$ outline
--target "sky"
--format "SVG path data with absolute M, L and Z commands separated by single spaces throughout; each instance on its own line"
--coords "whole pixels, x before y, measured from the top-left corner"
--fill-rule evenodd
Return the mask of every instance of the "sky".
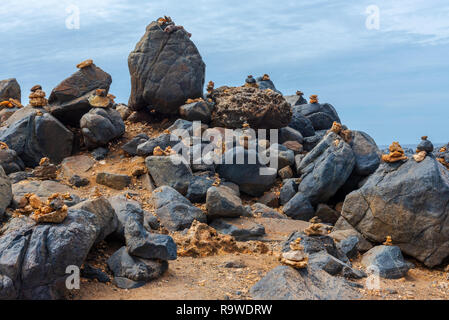
M 366 131 L 380 146 L 396 141 L 405 144 L 418 143 L 421 136 L 426 135 L 435 143 L 449 142 L 449 2 L 445 0 L 277 0 L 237 0 L 142 1 L 112 0 L 39 0 L 0 0 L 0 35 L 2 46 L 0 53 L 0 79 L 15 77 L 22 87 L 22 102 L 27 103 L 29 90 L 34 84 L 41 84 L 48 95 L 56 85 L 76 71 L 76 64 L 88 58 L 111 75 L 113 80 L 110 92 L 117 96 L 116 102 L 127 103 L 130 93 L 130 79 L 127 62 L 128 56 L 144 33 L 146 25 L 166 14 L 192 34 L 192 40 L 198 48 L 206 65 L 206 81 L 213 80 L 217 87 L 223 85 L 242 85 L 247 75 L 259 76 L 268 73 L 279 91 L 286 95 L 300 90 L 309 95 L 318 93 L 320 101 L 331 103 L 336 109 L 343 123 L 351 129 Z

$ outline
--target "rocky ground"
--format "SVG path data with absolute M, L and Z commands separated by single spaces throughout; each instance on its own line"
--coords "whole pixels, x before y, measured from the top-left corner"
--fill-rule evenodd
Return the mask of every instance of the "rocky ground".
M 320 103 L 318 95 L 311 95 L 308 102 L 301 91 L 289 96 L 281 94 L 268 75 L 247 78 L 242 86 L 216 88 L 211 80 L 203 94 L 205 65 L 188 32 L 167 16 L 151 23 L 129 58 L 132 90 L 128 104 L 118 103 L 109 91 L 112 77 L 88 59 L 77 65 L 78 70 L 54 88 L 48 98 L 40 85 L 30 88 L 29 105 L 23 106 L 21 88 L 15 79 L 0 80 L 0 299 L 286 299 L 290 300 L 405 299 L 447 299 L 449 294 L 449 145 L 437 149 L 424 135 L 415 150 L 404 149 L 394 141 L 387 150 L 381 150 L 366 132 L 352 130 L 343 124 L 335 108 L 330 103 Z M 73 290 L 79 268 L 82 288 Z

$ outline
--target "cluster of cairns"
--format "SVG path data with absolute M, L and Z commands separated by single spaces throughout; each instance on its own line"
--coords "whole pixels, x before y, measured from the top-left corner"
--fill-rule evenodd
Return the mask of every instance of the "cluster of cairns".
M 113 78 L 89 59 L 77 65 L 78 70 L 55 87 L 48 98 L 40 85 L 31 88 L 28 105 L 22 107 L 20 86 L 14 78 L 0 82 L 0 299 L 58 299 L 65 295 L 66 266 L 71 265 L 82 267 L 82 275 L 105 282 L 111 281 L 120 288 L 135 288 L 159 277 L 168 269 L 168 262 L 180 256 L 198 257 L 231 252 L 269 252 L 261 241 L 267 232 L 255 218 L 302 220 L 309 223 L 305 229 L 294 232 L 283 243 L 279 258 L 281 265 L 271 271 L 250 290 L 253 298 L 304 299 L 338 299 L 360 297 L 352 280 L 362 278 L 374 272 L 385 278 L 402 278 L 413 265 L 404 259 L 403 253 L 428 267 L 438 267 L 449 255 L 449 145 L 435 151 L 432 143 L 424 136 L 413 154 L 395 142 L 383 153 L 367 133 L 350 129 L 342 123 L 335 108 L 330 103 L 321 103 L 314 93 L 307 102 L 302 91 L 288 96 L 278 91 L 268 74 L 258 77 L 248 76 L 241 87 L 217 86 L 211 80 L 205 87 L 205 65 L 188 32 L 166 16 L 151 23 L 128 58 L 132 92 L 127 104 L 116 103 L 109 89 Z M 116 154 L 118 148 L 122 158 L 129 157 L 133 175 L 104 171 L 93 174 L 95 182 L 114 193 L 105 198 L 86 175 L 97 162 L 105 164 Z M 107 258 L 107 270 L 90 266 L 85 260 L 94 248 L 111 240 L 122 242 L 122 247 Z M 145 132 L 124 136 L 126 127 L 140 123 L 162 125 L 163 132 L 156 135 Z M 147 182 L 148 204 L 133 199 L 135 178 Z M 258 129 L 278 129 L 277 142 L 269 136 L 259 136 Z M 351 261 L 362 255 L 363 270 L 355 269 Z M 277 166 L 259 160 L 261 156 L 276 159 Z M 87 198 L 81 191 L 95 191 Z M 224 139 L 231 132 L 232 141 Z

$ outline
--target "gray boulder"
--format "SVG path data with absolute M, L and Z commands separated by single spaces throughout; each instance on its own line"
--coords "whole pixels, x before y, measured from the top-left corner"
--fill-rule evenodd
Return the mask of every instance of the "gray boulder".
M 175 154 L 177 155 L 165 156 L 148 156 L 145 161 L 148 171 L 157 187 L 166 186 L 172 187 L 182 194 L 184 195 L 187 193 L 190 182 L 193 176 L 193 174 L 188 162 L 181 155 Z
M 282 144 L 288 141 L 296 141 L 302 144 L 303 142 L 303 138 L 302 134 L 298 131 L 290 127 L 280 128 L 278 134 L 278 138 L 279 144 Z
M 149 137 L 144 133 L 140 133 L 128 142 L 122 146 L 122 150 L 123 150 L 128 154 L 132 156 L 138 155 L 137 154 L 137 147 L 142 144 L 148 141 Z
M 296 194 L 298 190 L 298 186 L 297 179 L 287 179 L 283 181 L 283 184 L 280 191 L 280 201 L 281 205 L 284 205 L 292 199 Z
M 273 168 L 269 168 L 259 162 L 256 151 L 252 150 L 247 150 L 242 147 L 236 147 L 226 152 L 223 156 L 222 164 L 217 165 L 216 170 L 219 173 L 220 177 L 235 183 L 239 186 L 240 191 L 252 196 L 260 196 L 274 184 L 277 176 L 277 169 Z M 233 159 L 233 164 L 226 164 L 225 159 Z M 252 165 L 248 160 L 253 158 L 257 160 Z M 241 162 L 237 162 L 237 159 L 244 159 Z
M 449 197 L 449 172 L 437 161 L 431 156 L 427 156 L 421 163 L 411 160 L 391 164 L 382 163 L 376 172 L 372 174 L 361 188 L 351 193 L 346 197 L 342 211 L 343 218 L 358 231 L 369 240 L 380 243 L 384 241 L 390 235 L 394 244 L 400 247 L 403 252 L 415 258 L 430 267 L 440 264 L 449 254 L 449 207 L 447 201 Z
M 152 155 L 154 148 L 159 147 L 164 150 L 168 147 L 175 147 L 181 141 L 175 135 L 169 134 L 162 134 L 155 138 L 148 139 L 137 145 L 136 150 L 136 154 L 141 156 L 145 156 Z
M 41 117 L 33 113 L 18 120 L 5 129 L 0 131 L 0 141 L 5 142 L 11 150 L 12 148 L 28 167 L 34 167 L 38 165 L 41 158 L 48 157 L 52 163 L 59 163 L 65 158 L 71 155 L 73 142 L 73 133 L 67 129 L 56 118 L 45 112 Z
M 359 279 L 367 276 L 363 271 L 361 271 L 353 268 L 348 264 L 336 258 L 325 251 L 321 251 L 316 253 L 309 255 L 309 259 L 308 263 L 309 267 L 320 269 L 325 271 L 329 274 L 334 276 L 338 275 L 342 275 L 347 278 L 354 279 Z
M 352 140 L 350 144 L 355 156 L 355 173 L 361 176 L 366 176 L 371 174 L 380 166 L 381 153 L 374 140 L 367 134 L 361 131 L 352 131 Z
M 101 172 L 97 174 L 96 178 L 96 182 L 99 184 L 104 185 L 117 190 L 121 190 L 127 187 L 131 182 L 131 177 L 127 175 L 111 173 L 103 172 Z
M 190 227 L 193 221 L 197 220 L 201 222 L 206 222 L 207 220 L 205 213 L 199 208 L 193 206 L 191 202 L 180 194 L 179 192 L 172 188 L 167 186 L 163 186 L 153 191 L 153 197 L 152 199 L 155 212 L 161 223 L 165 228 L 171 231 L 183 230 Z
M 368 273 L 371 273 L 387 279 L 398 279 L 404 277 L 412 266 L 411 264 L 406 262 L 403 257 L 400 248 L 396 246 L 387 246 L 383 245 L 381 246 L 377 246 L 373 248 L 364 254 L 361 263 L 366 268 Z
M 25 170 L 25 165 L 22 160 L 17 156 L 17 152 L 11 149 L 4 149 L 0 150 L 0 166 L 2 166 L 5 171 L 6 174 L 8 174 L 16 172 Z
M 168 268 L 168 264 L 167 261 L 161 260 L 149 260 L 136 257 L 129 254 L 126 247 L 122 247 L 113 254 L 107 261 L 108 267 L 113 273 L 115 277 L 126 278 L 135 282 L 147 282 L 158 278 L 163 275 Z M 120 287 L 130 288 L 129 284 L 125 286 L 121 285 Z M 120 281 L 119 284 L 123 282 Z
M 209 105 L 204 101 L 198 101 L 200 102 L 196 102 L 188 104 L 182 105 L 180 108 L 180 113 L 181 117 L 189 121 L 200 121 L 204 123 L 209 123 L 211 120 L 211 109 Z
M 138 110 L 148 107 L 161 113 L 170 114 L 175 114 L 188 98 L 197 98 L 202 96 L 205 77 L 205 65 L 196 47 L 189 37 L 186 31 L 182 29 L 171 32 L 165 32 L 155 20 L 146 28 L 146 32 L 129 56 L 128 63 L 131 79 L 131 95 L 129 101 L 129 109 Z
M 311 103 L 313 104 L 308 104 L 296 106 L 292 109 L 294 113 L 298 113 L 302 115 L 308 119 L 312 123 L 314 130 L 326 130 L 331 128 L 334 121 L 340 123 L 340 119 L 335 109 L 332 105 L 327 103 L 323 104 L 315 103 Z
M 318 269 L 308 268 L 297 270 L 287 266 L 279 266 L 270 271 L 257 283 L 250 289 L 250 293 L 253 299 L 264 300 L 351 300 L 360 298 L 360 294 L 342 278 L 334 277 L 322 270 Z
M 301 95 L 299 95 L 295 94 L 295 95 L 284 96 L 284 98 L 292 107 L 296 105 L 300 105 L 307 104 L 307 100 Z
M 355 162 L 355 158 L 354 153 L 349 145 L 333 132 L 329 132 L 317 146 L 303 158 L 298 169 L 301 175 L 302 180 L 298 188 L 298 192 L 302 194 L 314 205 L 321 203 L 326 203 L 338 190 L 346 182 L 354 168 Z
M 70 274 L 66 273 L 67 267 L 72 265 L 81 267 L 98 234 L 98 227 L 96 223 L 96 219 L 92 213 L 86 211 L 69 209 L 67 218 L 60 224 L 40 224 L 28 223 L 16 228 L 11 228 L 0 237 L 0 274 L 9 278 L 13 281 L 17 296 L 8 298 L 35 299 L 61 299 L 66 291 L 65 280 Z
M 127 199 L 124 195 L 117 195 L 108 199 L 111 205 L 115 212 L 117 219 L 117 226 L 115 230 L 115 236 L 124 240 L 125 226 L 128 222 L 133 220 L 143 223 L 144 219 L 144 212 L 142 209 L 140 204 L 136 201 L 131 199 Z
M 142 221 L 129 219 L 125 226 L 125 232 L 126 246 L 127 250 L 131 255 L 146 259 L 176 260 L 177 256 L 177 248 L 173 238 L 167 235 L 152 233 L 148 232 L 144 227 Z
M 10 179 L 9 178 L 5 173 L 2 167 L 0 165 L 0 219 L 2 218 L 6 208 L 10 205 L 11 202 L 13 197 Z
M 261 203 L 255 203 L 252 207 L 252 214 L 256 217 L 268 218 L 277 219 L 287 219 L 287 216 L 286 216 L 267 206 Z
M 11 98 L 21 101 L 21 90 L 20 86 L 15 78 L 9 78 L 11 79 L 1 80 L 0 83 L 0 101 L 8 100 Z
M 243 205 L 241 200 L 232 190 L 227 187 L 220 186 L 218 187 L 212 187 L 208 189 L 207 194 L 206 204 L 207 208 L 207 216 L 209 219 L 213 219 L 221 217 L 237 217 L 245 215 L 246 211 Z
M 92 109 L 88 101 L 89 97 L 94 93 L 96 89 L 104 89 L 107 93 L 112 82 L 111 76 L 100 68 L 93 64 L 90 66 L 80 69 L 55 87 L 52 91 L 48 99 L 49 105 L 49 110 L 51 114 L 64 124 L 75 127 L 79 126 L 81 117 Z
M 81 130 L 84 140 L 85 145 L 90 149 L 93 149 L 102 146 L 106 146 L 108 142 L 123 135 L 125 131 L 125 125 L 118 111 L 111 108 L 94 108 L 81 117 L 80 124 Z
M 294 219 L 299 220 L 309 221 L 310 219 L 314 217 L 315 211 L 309 200 L 301 193 L 298 193 L 294 196 L 287 202 L 283 208 L 283 212 L 288 216 Z
M 292 109 L 292 118 L 288 126 L 296 130 L 301 133 L 303 137 L 307 137 L 314 136 L 315 134 L 315 130 L 311 121 L 302 114 L 299 110 L 299 106 L 293 106 Z
M 186 197 L 187 198 L 194 203 L 204 203 L 206 200 L 207 190 L 213 185 L 215 180 L 214 177 L 208 174 L 202 175 L 194 175 L 189 185 Z
M 244 221 L 244 224 L 239 218 L 236 222 L 232 219 L 216 219 L 209 225 L 221 233 L 233 236 L 237 241 L 241 241 L 256 240 L 265 235 L 265 228 L 261 225 L 251 221 Z

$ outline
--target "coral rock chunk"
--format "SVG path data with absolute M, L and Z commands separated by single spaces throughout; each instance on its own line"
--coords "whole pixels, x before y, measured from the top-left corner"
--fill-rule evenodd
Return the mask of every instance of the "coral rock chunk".
M 92 59 L 88 59 L 80 63 L 76 66 L 79 70 L 80 69 L 86 68 L 92 65 L 93 64 L 93 60 Z
M 391 163 L 397 162 L 403 160 L 408 160 L 407 156 L 405 156 L 404 151 L 398 142 L 394 142 L 390 145 L 389 150 L 391 152 L 387 155 L 382 155 L 382 159 L 384 162 Z

